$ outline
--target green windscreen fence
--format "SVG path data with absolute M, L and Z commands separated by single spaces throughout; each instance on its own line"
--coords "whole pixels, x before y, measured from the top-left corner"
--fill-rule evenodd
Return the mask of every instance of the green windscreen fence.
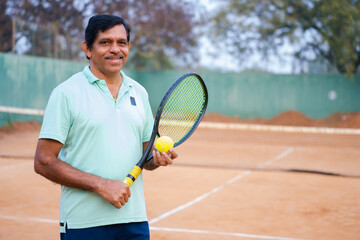
M 352 81 L 341 75 L 328 74 L 306 75 L 290 75 L 207 72 L 198 72 L 204 80 L 208 88 L 209 96 L 208 113 L 217 113 L 229 116 L 236 116 L 243 119 L 256 118 L 270 118 L 288 110 L 295 110 L 313 118 L 322 118 L 338 112 L 360 112 L 360 76 L 356 75 Z M 0 107 L 16 108 L 44 110 L 52 89 L 72 75 L 82 70 L 88 62 L 75 62 L 36 57 L 22 56 L 7 54 L 0 54 Z M 136 80 L 147 89 L 153 111 L 155 112 L 163 95 L 173 82 L 188 71 L 171 71 L 141 72 L 125 69 L 125 73 Z M 0 126 L 4 125 L 9 122 L 34 120 L 41 121 L 41 115 L 15 113 L 10 111 L 0 111 Z
M 0 54 L 0 87 L 1 91 L 0 100 L 0 106 L 5 107 L 12 107 L 28 109 L 39 109 L 44 110 L 48 99 L 51 93 L 52 89 L 76 72 L 81 71 L 85 65 L 84 63 L 57 60 L 46 58 L 23 56 L 4 54 Z M 0 111 L 0 126 L 15 121 L 30 121 L 32 120 L 41 121 L 42 117 L 29 113 L 30 114 L 11 113 L 4 111 Z
M 207 112 L 211 112 L 218 113 L 230 116 L 235 116 L 246 119 L 251 118 L 270 118 L 285 111 L 292 110 L 300 111 L 310 117 L 315 118 L 322 118 L 338 112 L 360 112 L 360 76 L 355 76 L 353 80 L 350 80 L 341 75 L 286 75 L 264 74 L 223 73 L 215 72 L 200 72 L 200 74 L 205 81 L 209 92 L 209 103 Z M 153 107 L 157 106 L 166 90 L 174 80 L 186 72 L 172 71 L 166 72 L 139 72 L 135 75 L 137 80 L 149 91 L 151 104 Z

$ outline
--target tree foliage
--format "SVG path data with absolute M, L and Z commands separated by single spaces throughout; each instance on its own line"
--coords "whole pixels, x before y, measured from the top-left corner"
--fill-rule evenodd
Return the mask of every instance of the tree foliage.
M 26 0 L 8 0 L 8 11 L 12 18 L 14 19 L 17 26 L 21 25 L 21 28 L 15 28 L 16 31 L 15 38 L 16 43 L 20 38 L 26 38 L 29 43 L 30 47 L 26 53 L 37 56 L 42 56 L 58 58 L 76 59 L 79 56 L 80 46 L 74 46 L 74 42 L 82 43 L 78 41 L 83 38 L 81 30 L 83 29 L 83 11 L 88 7 L 88 3 L 77 5 L 71 0 L 40 0 L 36 1 Z M 65 56 L 61 56 L 62 52 L 66 52 Z
M 1 1 L 0 4 L 0 37 L 1 41 L 0 42 L 0 51 L 3 52 L 10 52 L 12 49 L 12 23 L 11 18 L 10 16 L 6 14 L 6 3 L 5 1 Z
M 143 0 L 114 0 L 110 1 L 96 0 L 92 2 L 94 3 L 96 13 L 107 13 L 119 15 L 126 19 L 132 27 L 132 41 L 131 60 L 128 64 L 138 69 L 166 69 L 172 67 L 172 59 L 178 58 L 183 61 L 187 60 L 187 54 L 196 50 L 197 42 L 193 39 L 196 39 L 193 27 L 196 23 L 194 16 L 194 12 L 191 5 L 185 1 Z
M 29 43 L 30 47 L 26 53 L 31 55 L 53 57 L 58 58 L 62 49 L 71 52 L 64 58 L 77 59 L 82 55 L 81 44 L 84 38 L 84 29 L 89 18 L 95 14 L 113 14 L 123 17 L 132 27 L 131 40 L 132 48 L 129 62 L 129 66 L 139 69 L 164 69 L 173 67 L 174 59 L 186 61 L 188 55 L 196 49 L 197 44 L 193 26 L 195 22 L 193 7 L 185 0 L 110 0 L 75 1 L 71 0 L 6 0 L 1 3 L 6 6 L 0 10 L 0 21 L 7 21 L 7 28 L 0 29 L 11 34 L 11 18 L 26 26 L 16 33 L 16 41 L 25 37 Z M 5 39 L 1 34 L 0 49 L 9 49 L 9 37 Z M 36 36 L 31 34 L 37 32 Z
M 294 56 L 301 61 L 313 61 L 319 58 L 325 59 L 341 73 L 349 75 L 355 74 L 360 64 L 360 1 L 356 0 L 270 0 L 266 1 L 262 0 L 227 0 L 222 10 L 218 12 L 214 18 L 215 27 L 216 31 L 213 32 L 217 39 L 225 39 L 228 46 L 232 46 L 231 50 L 244 57 L 254 51 L 260 51 L 266 56 L 270 54 L 279 54 L 279 49 L 285 43 L 291 44 L 294 51 Z

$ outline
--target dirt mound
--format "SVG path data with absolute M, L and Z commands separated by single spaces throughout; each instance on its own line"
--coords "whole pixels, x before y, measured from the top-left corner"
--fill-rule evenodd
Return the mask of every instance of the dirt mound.
M 326 118 L 318 120 L 319 127 L 320 126 L 325 126 L 323 127 L 329 126 L 337 128 L 360 128 L 360 113 L 336 113 Z
M 264 124 L 273 125 L 292 126 L 302 126 L 309 127 L 314 125 L 314 121 L 305 115 L 299 112 L 295 111 L 287 111 L 285 112 L 280 114 L 264 122 L 266 123 Z
M 272 125 L 293 126 L 316 127 L 342 128 L 360 128 L 360 112 L 350 113 L 337 113 L 325 118 L 321 119 L 313 119 L 297 111 L 286 111 L 272 118 L 268 119 L 254 118 L 256 119 L 240 119 L 237 117 L 231 117 L 218 114 L 214 113 L 209 113 L 204 117 L 204 121 L 217 122 L 236 123 L 259 124 Z

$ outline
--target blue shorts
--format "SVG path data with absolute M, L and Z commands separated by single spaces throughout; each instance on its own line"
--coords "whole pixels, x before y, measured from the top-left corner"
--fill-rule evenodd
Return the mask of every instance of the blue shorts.
M 135 223 L 117 224 L 87 228 L 79 229 L 66 229 L 66 233 L 61 233 L 61 240 L 122 240 L 149 240 L 150 238 L 149 226 L 148 222 L 137 222 Z

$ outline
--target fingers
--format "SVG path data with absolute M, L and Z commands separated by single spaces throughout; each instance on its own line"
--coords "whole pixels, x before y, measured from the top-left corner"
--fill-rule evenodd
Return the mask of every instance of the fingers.
M 120 190 L 119 194 L 117 203 L 120 203 L 116 205 L 119 206 L 116 208 L 120 208 L 125 205 L 128 201 L 131 195 L 130 189 L 128 185 L 124 183 L 123 185 L 123 189 L 121 189 L 121 192 Z
M 154 163 L 159 166 L 165 166 L 173 164 L 173 160 L 178 157 L 178 156 L 177 152 L 173 149 L 171 149 L 170 148 L 169 153 L 163 152 L 159 152 L 154 150 L 153 153 Z
M 178 153 L 172 148 L 173 149 L 169 149 L 169 153 L 171 154 L 171 158 L 174 159 L 178 157 Z
M 106 185 L 102 187 L 101 194 L 100 194 L 103 198 L 109 202 L 115 207 L 119 209 L 127 203 L 131 195 L 131 192 L 129 186 L 125 183 L 121 181 L 118 181 L 106 180 Z
M 155 164 L 159 166 L 165 166 L 170 165 L 174 162 L 172 160 L 167 153 L 163 152 L 154 151 L 153 154 Z
M 115 207 L 119 209 L 127 203 L 131 195 L 128 185 L 127 187 L 126 185 L 125 190 L 126 191 L 121 191 L 119 195 L 118 194 L 118 198 L 114 201 L 112 203 Z

